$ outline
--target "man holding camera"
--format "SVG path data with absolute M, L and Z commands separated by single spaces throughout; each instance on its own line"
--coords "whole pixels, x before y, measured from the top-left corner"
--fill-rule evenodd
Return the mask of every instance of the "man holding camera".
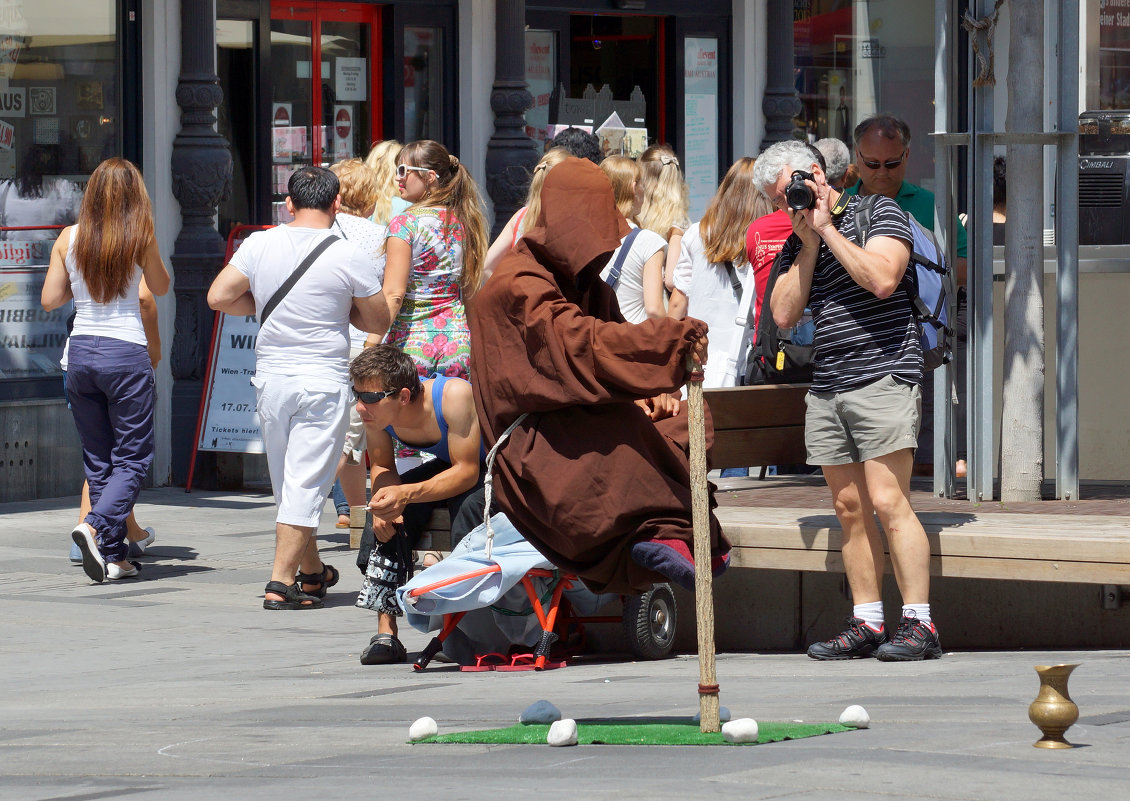
M 823 660 L 874 656 L 885 661 L 911 661 L 942 656 L 929 605 L 929 543 L 909 501 L 909 484 L 921 411 L 922 353 L 912 307 L 901 282 L 911 255 L 912 234 L 906 217 L 894 201 L 882 197 L 875 203 L 865 246 L 858 244 L 852 220 L 860 198 L 847 196 L 828 185 L 820 153 L 803 142 L 789 141 L 775 144 L 758 157 L 753 180 L 792 220 L 793 233 L 782 249 L 781 273 L 770 299 L 770 312 L 781 329 L 793 326 L 807 306 L 812 309 L 815 326 L 815 362 L 813 383 L 807 398 L 806 437 L 807 461 L 822 467 L 843 533 L 842 555 L 855 606 L 846 630 L 832 639 L 811 645 L 808 656 Z M 883 526 L 903 603 L 901 621 L 894 635 L 888 638 L 881 596 L 885 555 L 875 513 Z

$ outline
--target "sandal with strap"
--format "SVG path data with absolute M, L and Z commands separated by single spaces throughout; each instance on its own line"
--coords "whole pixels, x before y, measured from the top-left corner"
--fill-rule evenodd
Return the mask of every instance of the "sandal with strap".
M 397 637 L 391 634 L 379 633 L 372 637 L 370 643 L 360 657 L 361 665 L 399 664 L 407 661 L 407 652 L 405 647 Z
M 315 609 L 323 608 L 323 602 L 317 597 L 302 592 L 297 582 L 289 586 L 277 581 L 268 581 L 263 592 L 282 596 L 284 600 L 277 600 L 265 598 L 263 604 L 264 609 L 275 611 L 282 610 Z
M 339 582 L 340 574 L 333 566 L 323 563 L 323 571 L 316 573 L 303 573 L 299 572 L 296 576 L 296 583 L 303 585 L 315 585 L 317 589 L 309 590 L 300 590 L 306 594 L 318 598 L 325 598 L 328 588 L 335 586 Z

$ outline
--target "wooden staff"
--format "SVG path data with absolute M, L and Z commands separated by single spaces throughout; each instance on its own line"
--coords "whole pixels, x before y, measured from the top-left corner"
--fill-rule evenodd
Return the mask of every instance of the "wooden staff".
M 712 590 L 709 503 L 706 461 L 705 415 L 702 382 L 704 373 L 692 356 L 688 356 L 688 422 L 690 446 L 689 461 L 692 496 L 692 513 L 694 548 L 696 610 L 700 680 L 698 690 L 700 698 L 700 732 L 720 732 L 720 708 L 715 666 L 715 623 Z

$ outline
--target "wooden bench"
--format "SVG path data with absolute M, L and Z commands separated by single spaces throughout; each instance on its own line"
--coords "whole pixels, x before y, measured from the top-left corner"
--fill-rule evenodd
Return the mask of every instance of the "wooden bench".
M 971 508 L 971 512 L 930 512 L 918 514 L 930 543 L 932 576 L 1107 584 L 1130 584 L 1130 518 L 1042 514 L 978 513 Z M 704 395 L 711 409 L 715 433 L 712 466 L 718 468 L 805 462 L 803 439 L 806 385 L 777 385 L 704 390 Z M 841 527 L 832 511 L 830 494 L 827 506 L 817 509 L 726 506 L 724 497 L 715 512 L 734 548 L 731 565 L 737 567 L 798 571 L 843 572 Z
M 803 464 L 806 459 L 804 442 L 805 400 L 808 384 L 796 385 L 767 385 L 706 389 L 703 394 L 712 416 L 714 432 L 711 466 L 716 469 L 738 467 L 761 466 L 760 477 L 764 479 L 768 465 L 785 464 Z
M 1130 584 L 1130 518 L 1046 514 L 1042 515 L 995 512 L 981 514 L 971 513 L 929 512 L 918 513 L 930 543 L 932 576 L 1105 584 Z M 842 529 L 830 509 L 814 509 L 720 506 L 715 512 L 733 546 L 732 566 L 799 571 L 842 572 Z

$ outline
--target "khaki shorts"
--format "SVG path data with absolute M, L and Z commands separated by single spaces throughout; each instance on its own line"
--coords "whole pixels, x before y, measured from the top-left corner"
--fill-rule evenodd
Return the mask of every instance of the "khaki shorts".
M 811 393 L 806 396 L 807 405 L 805 435 L 808 464 L 816 465 L 835 465 L 863 462 L 907 448 L 915 449 L 921 418 L 921 394 L 919 386 L 906 384 L 889 375 L 852 391 Z

